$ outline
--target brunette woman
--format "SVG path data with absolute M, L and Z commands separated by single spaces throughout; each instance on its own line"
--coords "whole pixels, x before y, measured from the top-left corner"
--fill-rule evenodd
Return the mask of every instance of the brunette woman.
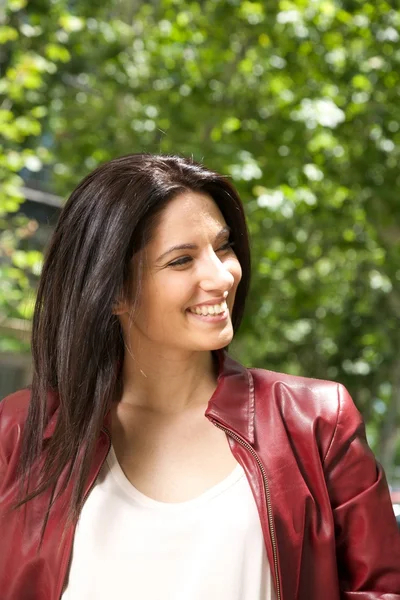
M 242 204 L 232 184 L 224 177 L 186 158 L 137 154 L 119 158 L 96 169 L 79 184 L 64 207 L 45 258 L 34 315 L 32 341 L 34 371 L 32 385 L 0 402 L 0 600 L 129 600 L 340 600 L 400 600 L 400 541 L 385 479 L 367 444 L 362 420 L 346 390 L 339 384 L 242 367 L 225 351 L 241 321 L 250 277 L 249 245 Z

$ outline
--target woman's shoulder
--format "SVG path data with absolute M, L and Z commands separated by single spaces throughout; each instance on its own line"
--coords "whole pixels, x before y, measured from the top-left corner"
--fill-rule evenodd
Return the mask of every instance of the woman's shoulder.
M 20 440 L 28 414 L 29 407 L 31 399 L 31 388 L 24 388 L 9 395 L 0 401 L 0 446 L 3 450 L 7 447 L 17 444 Z M 56 411 L 59 404 L 57 394 L 54 390 L 49 390 L 47 396 L 47 423 Z
M 304 412 L 311 417 L 320 418 L 325 418 L 330 421 L 335 421 L 348 415 L 358 419 L 360 415 L 346 387 L 338 382 L 271 371 L 266 369 L 252 368 L 248 369 L 251 374 L 254 384 L 256 394 L 262 397 L 274 399 L 276 404 L 286 411 L 291 410 Z
M 322 461 L 326 461 L 348 447 L 349 441 L 357 439 L 365 443 L 365 429 L 362 417 L 345 386 L 337 382 L 285 374 L 261 369 L 249 369 L 253 379 L 255 395 L 255 412 L 260 418 L 261 423 L 270 422 L 274 424 L 274 434 L 277 439 L 281 433 L 283 439 L 289 434 L 293 444 L 304 445 L 304 440 L 308 440 L 311 445 L 316 440 Z
M 360 420 L 360 415 L 349 393 L 344 385 L 335 381 L 284 373 L 257 367 L 246 367 L 230 356 L 225 353 L 223 370 L 227 376 L 232 376 L 232 384 L 237 388 L 241 381 L 241 388 L 243 392 L 249 389 L 250 404 L 254 406 L 255 413 L 260 412 L 277 410 L 281 415 L 288 417 L 292 414 L 302 414 L 307 415 L 309 419 L 322 419 L 331 423 L 336 423 L 344 418 L 346 420 L 350 415 L 352 419 Z
M 335 391 L 341 384 L 335 381 L 284 373 L 256 367 L 250 367 L 248 370 L 256 381 L 258 381 L 260 385 L 271 386 L 281 385 L 286 388 L 300 392 L 308 393 L 323 392 L 323 393 Z
M 16 425 L 23 426 L 27 416 L 31 395 L 31 391 L 29 388 L 25 388 L 12 393 L 0 401 L 0 431 L 3 435 L 9 427 Z

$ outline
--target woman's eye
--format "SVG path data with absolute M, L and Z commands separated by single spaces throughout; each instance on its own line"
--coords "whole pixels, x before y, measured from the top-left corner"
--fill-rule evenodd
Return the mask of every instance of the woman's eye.
M 234 242 L 232 241 L 227 241 L 226 243 L 222 245 L 219 249 L 221 251 L 227 251 L 233 248 Z
M 185 256 L 175 260 L 167 265 L 170 267 L 177 267 L 186 265 L 194 260 L 193 259 L 193 258 L 189 256 Z M 228 241 L 216 250 L 218 251 L 216 252 L 226 252 L 232 249 L 234 243 L 230 241 Z
M 176 260 L 169 264 L 169 266 L 181 266 L 186 264 L 192 261 L 192 258 L 188 256 L 187 257 L 183 257 Z

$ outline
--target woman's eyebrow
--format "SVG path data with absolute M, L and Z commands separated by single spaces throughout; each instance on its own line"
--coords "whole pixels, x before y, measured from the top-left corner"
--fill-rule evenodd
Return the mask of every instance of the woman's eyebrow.
M 159 262 L 169 254 L 175 251 L 180 250 L 194 250 L 199 249 L 197 245 L 193 243 L 186 243 L 182 244 L 174 245 L 165 252 L 159 256 L 156 262 Z M 220 239 L 230 234 L 230 229 L 227 225 L 219 231 L 215 237 L 214 244 Z

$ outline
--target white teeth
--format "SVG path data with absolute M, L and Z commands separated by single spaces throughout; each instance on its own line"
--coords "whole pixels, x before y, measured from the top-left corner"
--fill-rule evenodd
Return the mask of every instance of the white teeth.
M 209 305 L 204 305 L 200 307 L 195 307 L 189 310 L 196 314 L 205 316 L 210 315 L 217 315 L 222 313 L 227 310 L 227 304 L 224 300 L 221 304 Z

